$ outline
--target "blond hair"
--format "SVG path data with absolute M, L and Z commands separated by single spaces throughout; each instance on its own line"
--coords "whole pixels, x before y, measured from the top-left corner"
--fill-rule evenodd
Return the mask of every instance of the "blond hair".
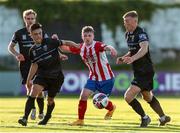
M 126 12 L 123 16 L 123 19 L 127 17 L 129 17 L 136 18 L 138 21 L 138 15 L 137 11 L 134 10 Z
M 35 18 L 37 15 L 37 13 L 32 9 L 28 9 L 24 11 L 23 12 L 23 17 L 24 19 L 27 15 L 34 14 Z
M 90 32 L 94 33 L 94 30 L 92 26 L 84 26 L 82 29 L 82 33 L 81 31 L 82 34 L 86 32 Z

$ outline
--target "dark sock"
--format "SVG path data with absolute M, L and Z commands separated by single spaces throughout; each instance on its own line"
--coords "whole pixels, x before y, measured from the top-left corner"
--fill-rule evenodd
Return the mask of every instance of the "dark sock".
M 51 116 L 53 110 L 55 106 L 55 105 L 54 101 L 53 104 L 47 106 L 47 109 L 46 116 Z
M 146 116 L 145 115 L 145 113 L 141 105 L 137 100 L 138 99 L 133 99 L 129 104 L 137 114 L 138 114 L 142 117 Z
M 148 102 L 153 110 L 161 117 L 165 115 L 158 100 L 157 101 L 156 97 L 153 96 L 152 101 L 150 102 Z
M 34 101 L 32 108 L 33 109 L 37 109 L 35 107 L 35 103 Z M 29 96 L 30 95 L 27 95 L 27 99 Z
M 43 97 L 39 97 L 36 99 L 39 109 L 39 114 L 42 114 L 44 110 L 44 98 Z
M 28 98 L 25 105 L 25 110 L 23 118 L 28 119 L 29 113 L 30 115 L 31 110 L 33 107 L 35 99 L 34 97 L 28 96 Z

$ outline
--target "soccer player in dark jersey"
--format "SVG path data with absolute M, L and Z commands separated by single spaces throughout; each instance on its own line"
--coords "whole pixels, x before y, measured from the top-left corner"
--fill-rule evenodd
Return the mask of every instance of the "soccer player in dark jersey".
M 28 55 L 29 54 L 29 50 L 34 43 L 30 35 L 29 29 L 30 25 L 36 22 L 37 13 L 33 10 L 32 9 L 28 9 L 23 12 L 23 17 L 25 25 L 25 27 L 21 29 L 16 31 L 13 36 L 11 41 L 9 44 L 8 49 L 11 54 L 19 61 L 19 66 L 20 72 L 22 79 L 22 85 L 26 86 L 25 85 L 30 67 L 31 66 L 31 62 Z M 39 118 L 42 119 L 44 115 L 43 113 L 44 105 L 44 100 L 42 92 L 37 98 L 37 102 L 39 107 Z M 36 112 L 35 105 L 33 105 L 33 107 L 31 115 L 31 118 L 33 121 L 36 117 Z M 15 47 L 18 42 L 19 49 L 19 53 L 18 51 L 16 51 Z M 26 87 L 27 91 L 27 97 L 30 93 L 30 90 L 27 88 Z M 47 38 L 48 36 L 47 34 L 43 34 L 44 38 Z
M 8 49 L 11 54 L 16 57 L 17 61 L 19 61 L 19 66 L 20 72 L 22 79 L 22 85 L 25 86 L 25 85 L 30 67 L 31 66 L 31 62 L 28 55 L 29 50 L 34 43 L 33 40 L 30 35 L 29 29 L 30 25 L 36 22 L 37 13 L 33 10 L 32 9 L 28 9 L 23 12 L 23 17 L 25 25 L 25 27 L 15 32 L 11 41 L 9 44 Z M 39 113 L 38 117 L 41 119 L 43 118 L 44 114 L 43 115 L 44 105 L 44 99 L 43 94 L 41 94 L 36 98 L 39 108 Z M 36 113 L 35 104 L 32 110 L 31 117 L 32 121 L 33 120 L 36 118 Z M 67 56 L 60 53 L 59 52 L 61 60 L 66 60 L 67 58 Z M 19 49 L 19 53 L 18 51 L 16 51 L 15 47 L 18 42 Z M 44 38 L 48 38 L 48 35 L 43 32 L 43 36 Z M 57 35 L 53 34 L 52 38 L 57 38 Z M 27 87 L 27 95 L 29 95 L 30 91 Z
M 163 126 L 172 119 L 168 116 L 166 116 L 159 102 L 152 92 L 153 88 L 153 81 L 154 71 L 149 51 L 149 41 L 147 33 L 142 28 L 138 26 L 138 15 L 136 11 L 130 11 L 126 13 L 125 13 L 123 17 L 124 23 L 125 29 L 126 27 L 126 32 L 125 37 L 129 48 L 129 52 L 123 56 L 117 58 L 117 64 L 125 63 L 128 64 L 132 64 L 132 68 L 134 73 L 134 78 L 130 86 L 127 90 L 124 96 L 125 99 L 128 104 L 132 107 L 135 112 L 141 116 L 141 122 L 140 127 L 147 127 L 151 120 L 149 116 L 145 114 L 145 113 L 141 105 L 137 100 L 136 97 L 139 93 L 141 94 L 143 99 L 148 102 L 150 106 L 159 116 L 159 126 Z
M 54 99 L 54 98 L 62 85 L 64 81 L 64 76 L 61 69 L 61 64 L 58 51 L 58 48 L 64 45 L 76 47 L 80 47 L 77 44 L 71 41 L 60 40 L 54 39 L 49 38 L 45 39 L 42 36 L 42 28 L 40 24 L 36 23 L 32 25 L 31 24 L 30 30 L 31 36 L 33 39 L 35 43 L 35 45 L 31 47 L 29 51 L 30 59 L 32 63 L 30 69 L 27 80 L 26 86 L 27 88 L 31 88 L 31 92 L 26 102 L 24 116 L 17 121 L 22 125 L 26 127 L 28 118 L 30 112 L 33 107 L 33 104 L 36 97 L 46 89 L 47 89 L 48 93 L 48 98 L 47 111 L 45 117 L 37 124 L 42 125 L 46 125 L 48 121 L 51 117 L 52 112 L 55 106 Z M 31 81 L 33 78 L 33 84 Z

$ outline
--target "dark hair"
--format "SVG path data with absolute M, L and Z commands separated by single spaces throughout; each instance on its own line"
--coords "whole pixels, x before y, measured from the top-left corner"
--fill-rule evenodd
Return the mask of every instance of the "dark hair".
M 138 18 L 138 13 L 137 12 L 133 10 L 133 11 L 126 12 L 123 16 L 123 18 L 129 17 Z
M 30 32 L 34 31 L 35 30 L 40 28 L 41 29 L 42 29 L 42 25 L 39 23 L 34 23 L 36 24 L 32 24 L 30 27 Z
M 94 34 L 94 30 L 92 26 L 84 26 L 82 29 L 82 33 L 89 32 L 93 32 Z

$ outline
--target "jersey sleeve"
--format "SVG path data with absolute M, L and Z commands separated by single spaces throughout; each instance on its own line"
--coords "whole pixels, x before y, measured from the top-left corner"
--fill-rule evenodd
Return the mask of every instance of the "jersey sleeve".
M 145 41 L 149 41 L 149 40 L 148 36 L 146 32 L 143 32 L 138 34 L 139 42 L 138 40 L 139 43 Z
M 70 46 L 69 48 L 70 52 L 72 52 L 74 54 L 80 54 L 81 45 L 80 48 L 75 48 L 77 47 Z
M 52 44 L 57 48 L 62 45 L 63 45 L 62 41 L 61 40 L 53 39 L 52 40 Z
M 105 51 L 105 47 L 108 45 L 105 45 L 105 44 L 101 42 L 97 42 L 95 46 L 95 48 L 97 52 L 101 52 Z
M 15 32 L 12 37 L 11 42 L 15 43 L 15 44 L 19 41 L 18 36 L 18 34 L 19 33 Z

